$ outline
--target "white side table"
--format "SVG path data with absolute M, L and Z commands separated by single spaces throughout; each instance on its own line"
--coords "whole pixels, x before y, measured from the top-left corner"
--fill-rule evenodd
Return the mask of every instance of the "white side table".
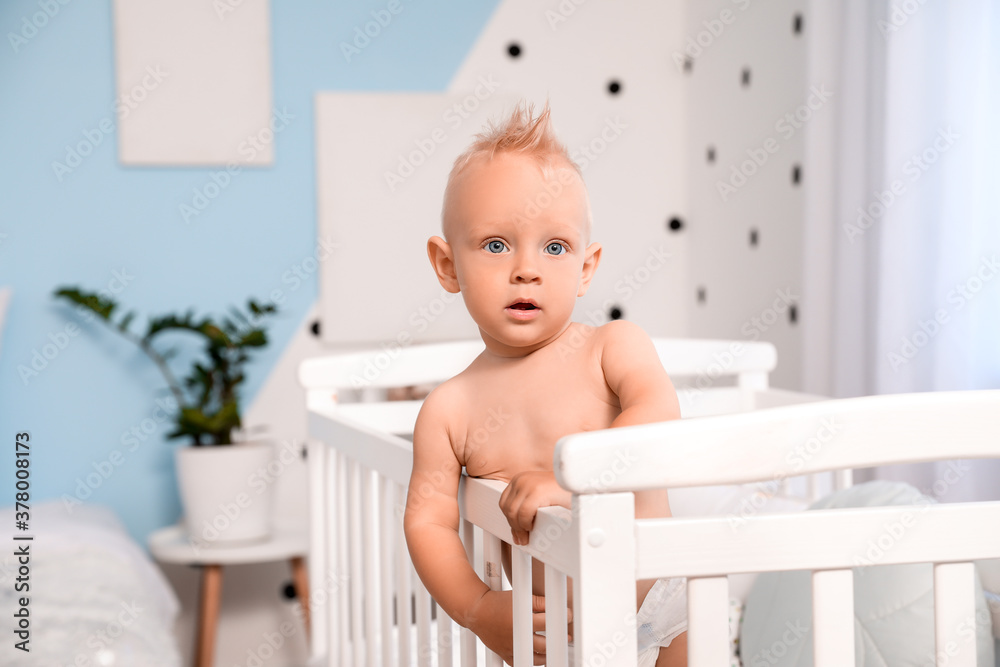
M 155 531 L 148 539 L 148 545 L 152 554 L 159 562 L 202 566 L 203 569 L 197 627 L 194 667 L 212 667 L 222 585 L 222 567 L 226 565 L 259 563 L 283 560 L 290 560 L 296 594 L 302 609 L 307 639 L 310 633 L 308 576 L 304 558 L 308 551 L 308 537 L 307 532 L 276 529 L 271 539 L 265 542 L 234 546 L 213 545 L 209 547 L 197 546 L 189 541 L 183 526 L 175 525 Z

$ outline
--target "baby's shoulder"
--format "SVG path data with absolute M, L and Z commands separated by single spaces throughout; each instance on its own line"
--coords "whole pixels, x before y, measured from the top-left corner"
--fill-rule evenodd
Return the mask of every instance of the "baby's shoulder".
M 598 327 L 593 327 L 592 338 L 596 347 L 601 350 L 608 346 L 627 346 L 652 340 L 643 328 L 634 322 L 620 319 L 610 321 Z

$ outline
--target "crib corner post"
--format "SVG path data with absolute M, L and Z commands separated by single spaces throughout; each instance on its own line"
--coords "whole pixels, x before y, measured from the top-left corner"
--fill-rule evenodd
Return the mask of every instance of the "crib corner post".
M 637 658 L 636 605 L 636 552 L 634 496 L 631 492 L 621 493 L 584 495 L 573 495 L 573 512 L 577 529 L 574 536 L 580 565 L 573 581 L 573 622 L 576 665 L 604 664 L 610 667 L 634 667 Z

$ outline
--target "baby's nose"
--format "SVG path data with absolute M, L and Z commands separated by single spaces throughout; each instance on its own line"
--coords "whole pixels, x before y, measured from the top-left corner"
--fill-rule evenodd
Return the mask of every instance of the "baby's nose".
M 513 273 L 514 282 L 531 282 L 540 279 L 540 273 L 535 262 L 530 260 L 526 260 L 522 258 L 517 264 Z

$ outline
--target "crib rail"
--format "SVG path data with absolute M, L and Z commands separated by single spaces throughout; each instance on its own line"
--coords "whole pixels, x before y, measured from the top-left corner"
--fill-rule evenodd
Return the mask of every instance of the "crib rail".
M 792 570 L 812 570 L 814 665 L 828 667 L 854 664 L 853 568 L 874 565 L 933 562 L 936 652 L 952 665 L 976 665 L 975 633 L 968 630 L 975 616 L 973 560 L 1000 557 L 1000 532 L 990 529 L 1000 521 L 1000 502 L 937 505 L 823 510 L 807 513 L 749 516 L 734 524 L 729 518 L 636 520 L 637 578 L 688 576 L 689 618 L 689 665 L 726 665 L 728 590 L 726 577 L 729 573 Z M 858 467 L 961 458 L 1000 458 L 1000 439 L 996 435 L 1000 405 L 1000 390 L 867 397 L 784 407 L 704 420 L 689 420 L 570 435 L 558 441 L 555 456 L 556 477 L 563 486 L 575 493 L 768 481 L 794 474 Z
M 872 396 L 826 401 L 713 417 L 710 421 L 693 419 L 574 434 L 559 439 L 554 455 L 557 480 L 568 490 L 583 493 L 595 490 L 614 491 L 744 483 L 826 471 L 935 460 L 1000 457 L 1000 440 L 997 436 L 997 416 L 1000 412 L 1000 390 Z M 643 461 L 643 465 L 622 465 L 620 461 Z

